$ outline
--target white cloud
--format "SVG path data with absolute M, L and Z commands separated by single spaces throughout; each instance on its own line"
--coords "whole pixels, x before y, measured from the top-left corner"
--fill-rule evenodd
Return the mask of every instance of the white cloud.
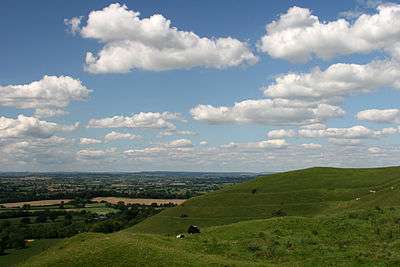
M 299 101 L 292 101 L 281 99 L 263 99 L 259 100 L 247 100 L 235 103 L 233 107 L 225 107 L 227 106 L 216 107 L 209 105 L 198 105 L 190 111 L 195 120 L 205 121 L 209 123 L 249 123 L 272 124 L 280 125 L 291 124 L 307 124 L 325 120 L 332 117 L 339 117 L 345 114 L 344 112 L 340 107 L 323 104 L 319 104 L 315 106 L 310 106 L 308 103 Z
M 330 138 L 328 139 L 329 143 L 331 143 L 335 145 L 342 146 L 357 146 L 361 144 L 361 140 L 359 139 L 341 139 L 340 137 L 338 138 Z
M 322 145 L 313 143 L 303 143 L 305 144 L 301 144 L 301 148 L 302 147 L 306 149 L 319 149 L 323 146 Z
M 323 130 L 327 128 L 328 127 L 324 124 L 320 123 L 316 123 L 312 124 L 301 126 L 301 129 L 314 130 Z
M 293 73 L 280 76 L 275 79 L 275 83 L 266 87 L 264 93 L 266 96 L 274 98 L 305 99 L 323 99 L 333 101 L 338 100 L 338 97 L 344 97 L 352 94 L 368 92 L 381 87 L 392 87 L 400 90 L 400 63 L 393 61 L 374 61 L 366 65 L 350 64 L 343 64 L 341 63 L 332 65 L 322 72 L 319 68 L 316 68 L 309 73 L 295 74 Z
M 72 31 L 78 31 L 83 38 L 93 38 L 105 45 L 97 55 L 89 51 L 86 56 L 86 70 L 92 73 L 125 73 L 137 69 L 157 71 L 176 69 L 186 69 L 194 67 L 223 68 L 247 64 L 253 64 L 257 62 L 257 58 L 251 51 L 246 43 L 230 37 L 224 38 L 212 38 L 200 37 L 192 32 L 179 30 L 171 25 L 171 21 L 159 14 L 153 15 L 147 18 L 140 18 L 140 13 L 128 9 L 126 5 L 116 3 L 99 10 L 89 12 L 87 23 L 79 31 L 77 27 L 79 19 L 75 18 L 65 21 L 73 27 Z
M 97 144 L 101 143 L 101 140 L 89 138 L 80 138 L 80 144 L 85 145 Z
M 199 144 L 202 146 L 204 146 L 208 145 L 208 142 L 206 141 L 201 141 Z
M 192 135 L 197 135 L 197 133 L 192 131 L 184 130 L 168 129 L 165 130 L 159 133 L 159 136 L 163 137 L 164 136 L 182 135 L 189 135 L 194 136 Z
M 62 137 L 53 136 L 45 139 L 26 139 L 22 140 L 18 139 L 7 143 L 3 146 L 0 145 L 0 153 L 3 159 L 8 160 L 10 165 L 11 164 L 32 163 L 42 165 L 60 164 L 64 165 L 65 163 L 73 161 L 73 156 L 72 147 L 73 141 Z
M 242 143 L 238 143 L 232 142 L 226 145 L 222 145 L 221 147 L 223 148 L 232 149 L 250 149 L 250 150 L 255 149 L 259 149 L 280 148 L 285 148 L 289 145 L 288 144 L 284 139 L 269 139 L 271 140 L 267 140 L 256 142 Z
M 267 137 L 271 139 L 281 139 L 287 137 L 295 137 L 297 135 L 296 131 L 295 131 L 291 129 L 287 130 L 283 129 L 278 129 L 280 130 L 272 130 L 267 133 Z
M 79 80 L 66 76 L 44 76 L 41 80 L 22 85 L 14 85 L 0 86 L 0 105 L 3 106 L 14 107 L 22 109 L 36 109 L 36 114 L 43 117 L 47 117 L 66 114 L 62 109 L 68 106 L 70 102 L 75 100 L 77 101 L 86 99 L 91 91 L 84 86 Z
M 77 152 L 77 156 L 79 160 L 96 160 L 111 159 L 116 156 L 117 151 L 116 150 L 115 148 L 111 148 L 106 150 L 102 150 L 84 149 Z
M 266 33 L 259 42 L 258 46 L 261 51 L 269 54 L 271 57 L 285 59 L 294 62 L 304 62 L 311 59 L 313 56 L 325 59 L 329 59 L 338 55 L 344 55 L 354 53 L 367 53 L 378 50 L 382 50 L 396 57 L 400 55 L 400 5 L 394 4 L 383 4 L 376 7 L 377 13 L 373 14 L 362 14 L 352 23 L 342 18 L 334 21 L 326 22 L 321 22 L 317 16 L 311 14 L 310 10 L 306 8 L 294 7 L 289 8 L 287 13 L 281 15 L 278 20 L 269 23 L 266 27 Z
M 379 137 L 382 133 L 379 131 L 375 131 L 363 126 L 353 126 L 349 128 L 329 128 L 322 130 L 318 130 L 300 129 L 298 132 L 299 136 L 307 138 L 319 138 L 323 137 L 332 138 L 351 139 L 374 138 Z
M 187 139 L 176 139 L 178 140 L 174 140 L 166 144 L 166 147 L 176 148 L 191 147 L 193 146 L 192 141 Z
M 384 153 L 384 150 L 382 148 L 376 147 L 371 147 L 369 148 L 368 149 L 368 153 L 373 154 L 380 154 Z
M 398 109 L 368 109 L 370 110 L 366 110 L 358 112 L 356 116 L 358 120 L 362 120 L 367 121 L 379 123 L 400 123 L 400 110 Z
M 19 115 L 16 119 L 4 117 L 0 117 L 0 138 L 19 138 L 23 137 L 42 138 L 48 138 L 54 135 L 55 132 L 62 132 L 75 130 L 79 125 L 78 123 L 74 125 L 62 125 L 55 123 L 40 120 L 34 117 L 27 117 L 23 115 Z
M 78 32 L 80 31 L 80 27 L 81 21 L 83 17 L 84 16 L 79 16 L 81 17 L 74 17 L 70 19 L 64 19 L 64 24 L 68 27 L 69 27 L 68 31 L 74 35 Z
M 175 126 L 172 121 L 182 121 L 181 117 L 179 113 L 163 112 L 164 113 L 154 112 L 140 112 L 129 117 L 127 116 L 116 116 L 108 118 L 96 119 L 91 119 L 88 124 L 88 128 L 151 128 L 160 129 L 164 128 L 171 129 L 175 129 Z
M 108 142 L 118 140 L 136 140 L 142 138 L 139 136 L 134 134 L 126 133 L 122 133 L 113 131 L 107 134 L 106 134 L 104 138 L 106 142 Z
M 67 114 L 69 113 L 65 111 L 60 109 L 55 109 L 39 108 L 41 109 L 36 109 L 35 114 L 36 117 L 40 118 L 44 118 L 55 117 L 62 116 Z

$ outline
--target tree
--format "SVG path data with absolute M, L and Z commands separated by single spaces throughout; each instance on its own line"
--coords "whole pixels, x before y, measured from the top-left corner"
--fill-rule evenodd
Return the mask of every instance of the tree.
M 17 231 L 15 232 L 10 233 L 9 238 L 10 236 L 10 244 L 12 248 L 20 249 L 21 248 L 25 248 L 26 246 L 25 240 L 23 234 Z
M 35 223 L 43 223 L 47 222 L 47 215 L 44 213 L 39 213 L 38 216 L 37 216 L 35 221 L 37 222 Z
M 31 219 L 28 217 L 23 217 L 20 222 L 22 223 L 20 224 L 30 224 L 31 223 Z
M 54 212 L 50 212 L 49 217 L 50 220 L 54 222 L 58 217 L 58 215 Z
M 72 223 L 72 221 L 73 217 L 71 213 L 67 213 L 66 215 L 65 213 L 64 220 L 64 224 L 67 225 L 73 224 Z
M 7 248 L 9 236 L 8 237 L 8 232 L 4 231 L 0 232 L 0 255 L 4 253 L 5 249 Z

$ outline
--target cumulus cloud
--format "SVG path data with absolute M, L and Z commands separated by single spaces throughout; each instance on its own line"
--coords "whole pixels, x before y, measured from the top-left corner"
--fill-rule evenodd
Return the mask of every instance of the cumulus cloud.
M 400 123 L 400 110 L 398 109 L 368 109 L 370 110 L 366 110 L 358 112 L 356 116 L 358 120 L 362 120 L 367 121 L 379 123 Z
M 318 67 L 308 73 L 297 74 L 293 73 L 282 75 L 276 78 L 274 83 L 264 88 L 264 94 L 269 97 L 274 98 L 299 99 L 321 99 L 335 101 L 339 97 L 347 96 L 352 94 L 368 92 L 381 87 L 390 87 L 400 89 L 400 63 L 393 61 L 384 61 L 374 61 L 368 64 L 363 65 L 355 64 L 343 64 L 341 63 L 332 65 L 322 72 Z
M 271 140 L 267 140 L 256 142 L 242 143 L 238 143 L 232 142 L 226 145 L 222 145 L 221 147 L 223 148 L 230 149 L 259 149 L 280 148 L 285 148 L 289 145 L 288 144 L 285 139 L 269 139 Z
M 291 73 L 278 76 L 273 83 L 263 88 L 266 99 L 254 100 L 246 100 L 236 103 L 231 107 L 223 106 L 217 107 L 209 105 L 198 105 L 191 110 L 192 118 L 212 123 L 223 123 L 230 122 L 243 123 L 250 122 L 276 125 L 293 124 L 311 124 L 322 123 L 330 118 L 343 116 L 345 112 L 340 106 L 346 97 L 387 87 L 400 89 L 400 63 L 394 60 L 378 60 L 364 65 L 356 64 L 333 64 L 324 71 L 317 68 L 308 73 Z M 394 110 L 385 112 L 386 116 L 397 116 Z M 368 113 L 364 111 L 360 116 Z
M 323 130 L 327 128 L 328 127 L 324 124 L 320 123 L 316 123 L 312 124 L 306 125 L 301 126 L 301 129 L 314 130 Z
M 192 147 L 193 145 L 191 140 L 185 139 L 178 139 L 170 142 L 165 145 L 166 147 L 177 148 L 188 147 Z
M 124 133 L 113 131 L 107 134 L 106 134 L 104 138 L 106 142 L 108 142 L 118 140 L 136 140 L 142 138 L 138 135 L 128 133 Z
M 64 24 L 68 27 L 68 31 L 74 35 L 78 32 L 80 31 L 80 27 L 81 21 L 83 17 L 84 16 L 79 16 L 81 17 L 74 17 L 70 19 L 64 19 Z
M 97 144 L 101 143 L 101 140 L 90 138 L 80 138 L 80 144 L 85 145 Z
M 296 131 L 291 129 L 287 130 L 283 129 L 278 129 L 280 130 L 272 130 L 267 133 L 267 137 L 271 139 L 280 139 L 288 137 L 295 137 L 297 135 Z
M 329 138 L 328 141 L 329 143 L 340 146 L 357 146 L 361 144 L 362 144 L 360 139 L 347 139 L 333 138 Z
M 182 135 L 197 135 L 197 133 L 192 131 L 184 130 L 168 129 L 165 130 L 159 133 L 159 136 L 163 137 L 164 136 Z
M 302 147 L 306 149 L 319 149 L 323 146 L 321 144 L 311 143 L 303 143 L 305 144 L 301 144 L 301 148 Z
M 78 160 L 96 160 L 111 159 L 116 156 L 117 152 L 115 148 L 109 148 L 111 149 L 104 150 L 84 149 L 77 152 L 77 156 Z
M 165 112 L 161 113 L 157 112 L 141 112 L 130 116 L 116 116 L 108 118 L 96 119 L 91 119 L 88 124 L 88 128 L 149 128 L 160 129 L 164 128 L 171 129 L 175 129 L 176 127 L 172 121 L 182 121 L 181 115 L 178 113 Z
M 247 100 L 235 103 L 233 107 L 220 106 L 222 107 L 216 107 L 209 105 L 199 105 L 191 109 L 191 114 L 195 120 L 204 121 L 215 124 L 222 123 L 249 123 L 272 124 L 282 125 L 289 124 L 307 124 L 320 121 L 323 121 L 329 118 L 344 116 L 344 111 L 339 107 L 326 104 L 318 104 L 315 106 L 311 106 L 307 103 L 303 103 L 298 101 L 292 101 L 281 99 L 262 99 L 260 100 Z
M 0 106 L 14 107 L 22 109 L 36 109 L 36 114 L 41 117 L 50 117 L 65 114 L 64 108 L 68 106 L 71 101 L 79 101 L 86 99 L 91 91 L 87 87 L 83 85 L 81 81 L 67 76 L 49 76 L 45 75 L 41 80 L 32 82 L 28 84 L 18 85 L 12 85 L 0 86 Z
M 367 149 L 368 153 L 373 154 L 380 154 L 384 153 L 384 150 L 382 148 L 378 147 L 371 147 Z
M 0 117 L 0 138 L 20 138 L 24 137 L 41 138 L 48 138 L 52 136 L 57 132 L 61 132 L 72 131 L 76 129 L 79 125 L 78 123 L 74 125 L 62 125 L 55 123 L 44 121 L 34 117 L 28 117 L 23 115 L 19 115 L 16 119 L 4 117 Z
M 280 15 L 279 19 L 266 25 L 266 33 L 261 39 L 258 44 L 259 49 L 263 52 L 268 53 L 271 57 L 285 59 L 294 62 L 304 62 L 311 59 L 313 56 L 325 59 L 329 59 L 339 55 L 343 55 L 355 53 L 368 53 L 379 50 L 386 52 L 395 57 L 400 57 L 400 5 L 396 4 L 382 4 L 377 6 L 375 14 L 361 14 L 353 23 L 342 18 L 328 22 L 321 22 L 319 18 L 311 13 L 310 9 L 298 7 L 290 7 L 285 14 Z
M 2 146 L 0 142 L 0 153 L 3 159 L 10 160 L 9 164 L 28 163 L 49 165 L 50 164 L 65 164 L 73 161 L 73 156 L 72 147 L 73 141 L 62 137 L 54 136 L 44 139 L 31 138 L 22 140 L 18 139 L 8 142 Z
M 230 37 L 218 38 L 212 38 L 200 37 L 191 31 L 181 31 L 171 25 L 171 21 L 160 14 L 155 14 L 147 18 L 140 18 L 140 13 L 128 9 L 126 5 L 115 3 L 100 10 L 92 11 L 88 14 L 87 24 L 79 29 L 80 19 L 74 18 L 66 21 L 72 32 L 79 32 L 82 37 L 96 39 L 105 46 L 96 54 L 89 51 L 86 55 L 86 70 L 92 73 L 125 73 L 137 69 L 156 71 L 179 69 L 187 69 L 195 67 L 222 68 L 237 66 L 243 64 L 253 64 L 257 62 L 257 58 L 251 51 L 246 43 Z
M 347 128 L 329 128 L 322 130 L 318 130 L 300 129 L 298 132 L 299 136 L 309 138 L 317 138 L 324 137 L 331 138 L 352 139 L 375 138 L 381 136 L 382 132 L 378 131 L 372 130 L 366 127 L 358 125 L 359 126 L 354 126 Z

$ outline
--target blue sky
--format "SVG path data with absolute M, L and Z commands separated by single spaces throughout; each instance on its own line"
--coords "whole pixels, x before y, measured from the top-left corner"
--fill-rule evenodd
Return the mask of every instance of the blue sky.
M 0 43 L 0 153 L 1 170 L 69 171 L 73 170 L 99 171 L 180 170 L 207 171 L 273 171 L 324 165 L 351 167 L 393 165 L 398 162 L 400 150 L 398 146 L 400 115 L 398 103 L 400 84 L 400 31 L 393 30 L 400 24 L 400 7 L 396 2 L 358 1 L 342 1 L 338 3 L 318 1 L 125 1 L 118 4 L 113 1 L 41 1 L 40 5 L 32 1 L 2 1 L 0 11 L 0 27 L 3 37 Z M 148 25 L 146 19 L 158 13 L 172 24 L 165 28 L 165 20 L 154 19 Z M 38 110 L 63 112 L 55 116 L 40 114 Z M 104 138 L 110 132 L 119 133 L 118 138 Z M 281 82 L 291 75 L 297 75 L 298 80 Z M 92 53 L 94 61 L 87 61 L 87 53 Z M 124 122 L 106 120 L 115 116 Z M 71 29 L 73 18 L 80 23 Z M 55 78 L 46 83 L 45 75 Z M 222 47 L 222 42 L 228 43 L 230 48 Z M 158 33 L 155 27 L 164 26 Z M 32 85 L 36 80 L 41 85 Z

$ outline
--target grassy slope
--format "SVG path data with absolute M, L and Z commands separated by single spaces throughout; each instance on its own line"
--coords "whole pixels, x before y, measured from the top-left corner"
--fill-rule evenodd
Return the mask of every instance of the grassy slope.
M 28 247 L 24 249 L 13 250 L 11 251 L 9 250 L 5 251 L 9 253 L 10 254 L 2 255 L 0 257 L 0 266 L 13 266 L 23 262 L 27 260 L 31 257 L 40 253 L 60 241 L 59 239 L 47 239 L 42 240 L 36 240 Z
M 400 206 L 400 168 L 351 169 L 313 168 L 304 170 L 272 175 L 234 186 L 189 200 L 182 206 L 170 209 L 150 218 L 130 229 L 109 235 L 95 234 L 83 234 L 64 241 L 50 250 L 32 258 L 25 266 L 93 266 L 94 261 L 96 266 L 199 266 L 220 265 L 237 266 L 275 264 L 293 266 L 315 266 L 327 262 L 337 266 L 339 262 L 354 266 L 360 263 L 365 263 L 375 266 L 387 264 L 400 264 L 400 257 L 396 251 L 400 251 Z M 172 234 L 185 231 L 191 222 L 201 226 L 203 233 L 178 241 Z M 281 208 L 291 216 L 280 218 L 271 218 L 271 212 Z M 382 214 L 375 206 L 388 207 Z M 371 194 L 368 190 L 377 190 L 376 194 Z M 181 219 L 180 214 L 186 214 L 189 216 Z M 151 233 L 162 233 L 168 235 L 155 235 Z
M 272 265 L 281 266 L 355 266 L 363 264 L 369 266 L 398 266 L 400 262 L 400 229 L 399 225 L 400 209 L 386 209 L 382 210 L 371 209 L 363 211 L 350 212 L 339 215 L 319 216 L 311 218 L 301 217 L 290 217 L 248 221 L 222 226 L 206 228 L 203 233 L 182 239 L 163 235 L 137 234 L 128 231 L 124 231 L 109 235 L 99 234 L 82 234 L 57 245 L 40 255 L 32 258 L 26 266 L 268 266 Z
M 314 168 L 260 177 L 251 181 L 231 186 L 218 191 L 194 198 L 175 208 L 165 210 L 159 214 L 148 219 L 132 228 L 132 231 L 140 233 L 151 233 L 174 234 L 185 231 L 190 224 L 195 224 L 204 227 L 219 225 L 254 219 L 270 218 L 273 211 L 282 209 L 290 215 L 299 216 L 311 216 L 330 213 L 343 210 L 344 208 L 371 207 L 378 205 L 400 205 L 400 196 L 397 192 L 400 188 L 400 167 L 390 168 L 358 169 Z M 371 195 L 368 190 L 376 190 L 377 194 Z M 395 186 L 395 190 L 390 190 L 391 186 Z M 361 201 L 356 201 L 356 197 L 360 197 Z M 256 193 L 252 193 L 252 189 L 256 189 Z M 181 217 L 182 213 L 189 217 Z

